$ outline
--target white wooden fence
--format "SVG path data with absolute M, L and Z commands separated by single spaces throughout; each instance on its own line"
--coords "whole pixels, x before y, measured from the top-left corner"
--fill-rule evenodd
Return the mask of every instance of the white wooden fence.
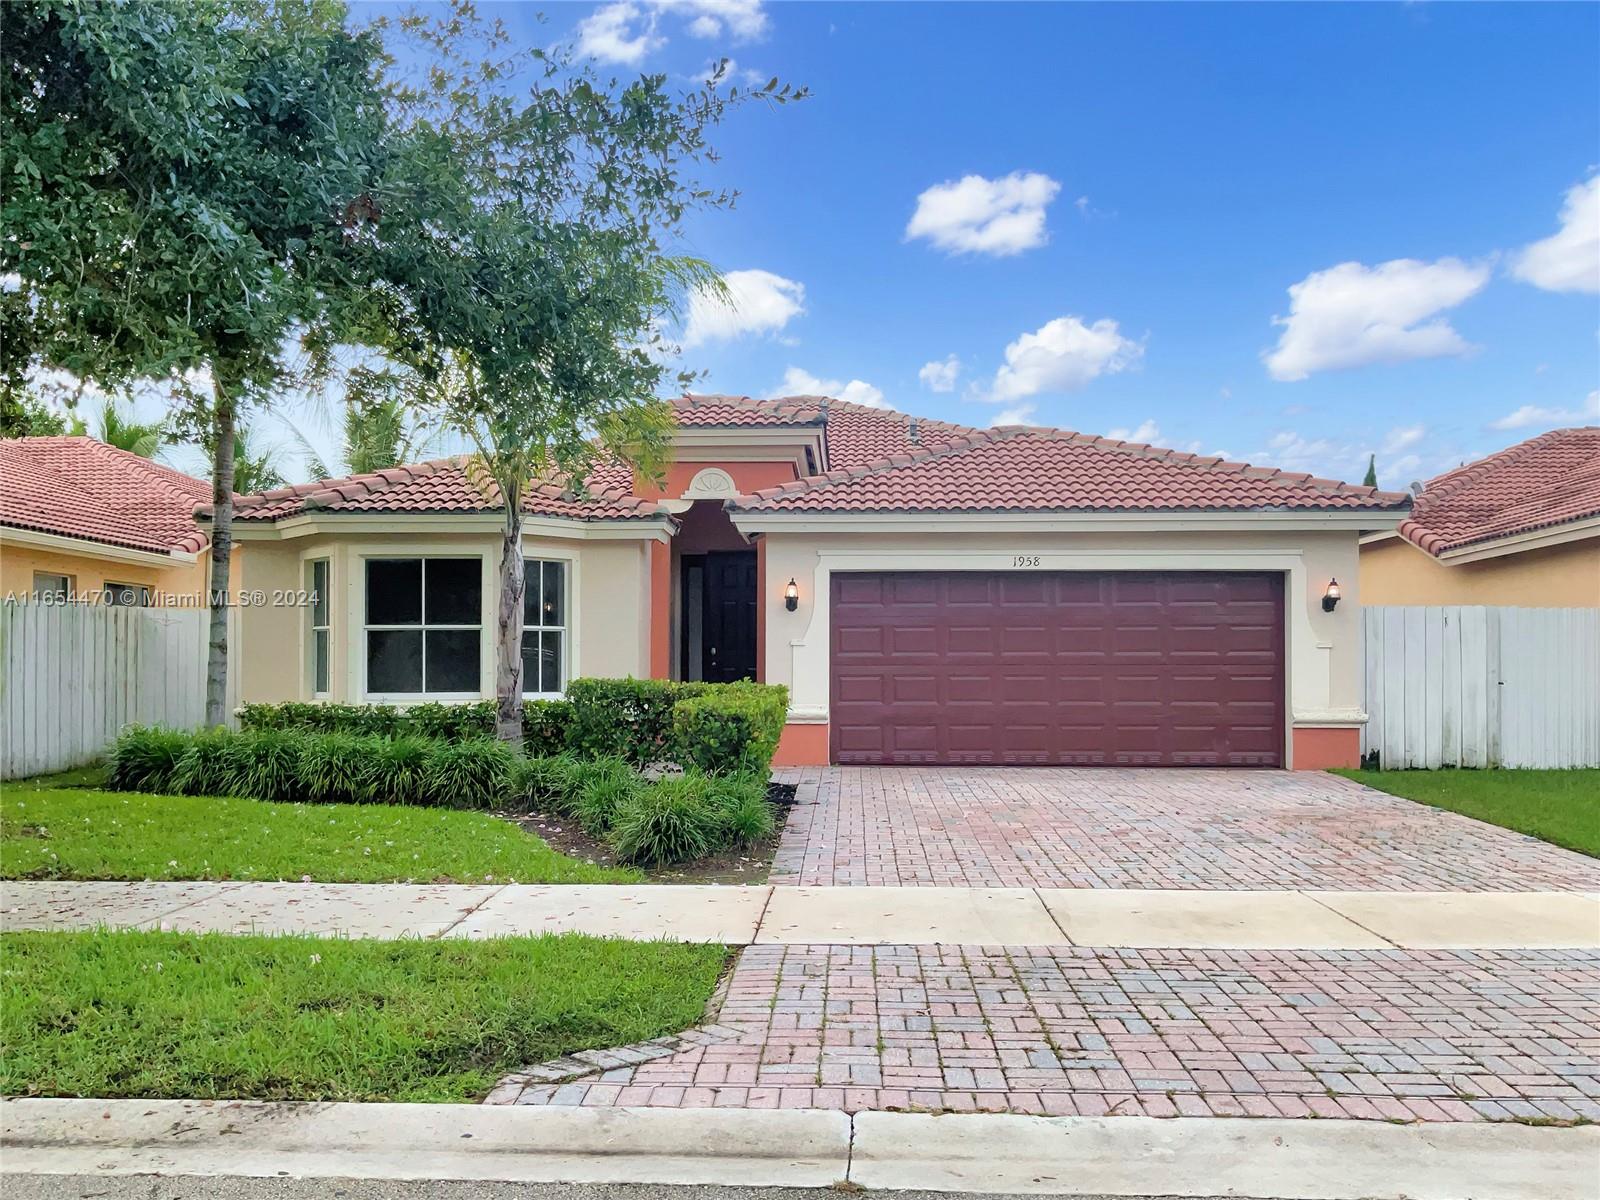
M 1600 609 L 1547 609 L 1452 606 L 1365 607 L 1364 612 L 1364 691 L 1369 720 L 1363 735 L 1363 753 L 1375 751 L 1383 768 L 1600 766 Z
M 114 608 L 83 604 L 8 603 L 0 604 L 0 774 L 5 779 L 68 769 L 89 763 L 102 754 L 124 726 L 134 723 L 193 729 L 203 723 L 208 612 L 196 608 Z M 231 663 L 230 683 L 237 679 L 237 663 Z

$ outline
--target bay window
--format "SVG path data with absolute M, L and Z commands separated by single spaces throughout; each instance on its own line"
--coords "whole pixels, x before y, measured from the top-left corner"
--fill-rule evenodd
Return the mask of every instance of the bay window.
M 365 560 L 366 691 L 369 695 L 477 697 L 480 691 L 480 650 L 482 634 L 482 558 L 428 557 L 424 558 L 374 558 Z

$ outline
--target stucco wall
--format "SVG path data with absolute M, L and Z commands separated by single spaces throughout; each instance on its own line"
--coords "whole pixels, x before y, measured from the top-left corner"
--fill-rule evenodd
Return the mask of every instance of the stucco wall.
M 203 607 L 209 561 L 203 553 L 196 562 L 177 562 L 167 567 L 119 560 L 96 553 L 92 543 L 84 543 L 85 553 L 62 553 L 18 544 L 10 539 L 0 539 L 0 597 L 20 598 L 32 593 L 34 571 L 43 571 L 73 576 L 76 593 L 88 597 L 96 597 L 109 581 L 145 586 L 151 588 L 153 604 L 175 603 L 188 607 Z
M 330 701 L 364 702 L 364 558 L 376 556 L 441 555 L 481 556 L 484 569 L 478 694 L 489 698 L 494 693 L 494 635 L 500 542 L 498 536 L 474 534 L 429 534 L 420 529 L 417 534 L 351 536 L 320 534 L 283 541 L 250 541 L 241 588 L 268 599 L 266 606 L 242 608 L 240 615 L 240 694 L 247 703 L 310 698 L 308 612 L 296 605 L 271 603 L 272 597 L 305 589 L 305 562 L 325 556 L 331 564 Z M 643 540 L 597 541 L 529 536 L 523 544 L 527 558 L 561 559 L 569 563 L 568 675 L 648 675 L 648 573 Z
M 920 531 L 901 534 L 832 535 L 788 532 L 766 534 L 765 679 L 791 687 L 792 721 L 822 724 L 827 721 L 829 678 L 827 614 L 817 606 L 828 597 L 831 572 L 849 570 L 1010 570 L 1017 555 L 1039 556 L 1038 570 L 1238 570 L 1282 571 L 1286 577 L 1287 681 L 1291 722 L 1309 727 L 1358 726 L 1361 718 L 1359 608 L 1362 597 L 1356 532 L 1264 532 L 941 534 Z M 1321 599 L 1328 580 L 1337 577 L 1345 598 L 1333 614 L 1322 612 Z M 784 610 L 782 589 L 792 575 L 800 585 L 800 604 L 794 613 Z
M 1525 607 L 1600 607 L 1600 535 L 1577 542 L 1469 563 L 1441 563 L 1402 538 L 1391 538 L 1361 547 L 1361 567 L 1365 600 L 1372 605 L 1495 605 Z

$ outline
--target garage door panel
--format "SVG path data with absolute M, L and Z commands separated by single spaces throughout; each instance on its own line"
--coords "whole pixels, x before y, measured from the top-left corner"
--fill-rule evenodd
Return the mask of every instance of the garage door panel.
M 841 762 L 1177 765 L 1282 765 L 1284 735 L 1282 577 L 1273 574 L 977 572 L 836 574 L 833 578 L 833 726 L 835 758 Z

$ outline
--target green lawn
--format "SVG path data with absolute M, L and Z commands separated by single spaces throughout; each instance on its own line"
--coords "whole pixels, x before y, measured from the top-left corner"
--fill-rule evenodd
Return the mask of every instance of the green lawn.
M 257 800 L 119 793 L 75 788 L 52 789 L 13 785 L 0 789 L 0 877 L 44 879 L 183 880 L 311 880 L 331 882 L 451 882 L 600 883 L 638 881 L 637 872 L 594 865 L 556 853 L 544 841 L 510 823 L 482 813 L 399 806 L 274 804 Z
M 626 1044 L 685 1029 L 699 1022 L 727 955 L 724 946 L 606 940 L 574 935 L 468 941 L 349 941 L 314 938 L 104 931 L 88 933 L 16 933 L 0 936 L 0 1094 L 15 1096 L 234 1098 L 365 1101 L 458 1102 L 478 1100 L 505 1074 L 566 1052 Z
M 1524 833 L 1600 858 L 1600 769 L 1520 770 L 1443 769 L 1380 771 L 1342 770 L 1338 774 L 1387 792 Z

